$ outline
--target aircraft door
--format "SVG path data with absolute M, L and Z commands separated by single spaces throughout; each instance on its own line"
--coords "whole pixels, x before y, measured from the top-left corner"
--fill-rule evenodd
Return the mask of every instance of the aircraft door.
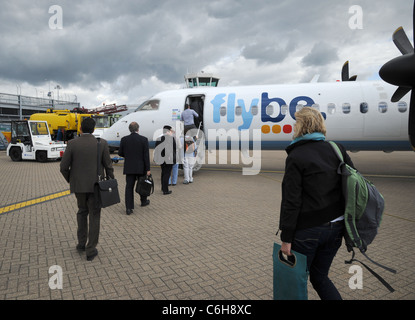
M 198 118 L 195 117 L 194 121 L 197 128 L 199 128 L 199 124 L 200 128 L 203 132 L 203 128 L 204 120 L 203 122 L 204 108 L 204 102 L 205 96 L 203 95 L 193 95 L 187 97 L 187 102 L 190 106 L 190 108 L 194 110 L 199 116 Z

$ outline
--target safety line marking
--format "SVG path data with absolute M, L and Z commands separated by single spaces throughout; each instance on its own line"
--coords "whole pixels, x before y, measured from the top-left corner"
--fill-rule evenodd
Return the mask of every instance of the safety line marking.
M 66 196 L 70 194 L 70 190 L 65 190 L 67 191 L 64 191 L 47 195 L 38 198 L 27 200 L 25 201 L 12 204 L 2 207 L 0 207 L 0 215 L 6 213 L 7 213 L 27 207 L 35 205 L 41 203 L 57 199 L 58 198 Z

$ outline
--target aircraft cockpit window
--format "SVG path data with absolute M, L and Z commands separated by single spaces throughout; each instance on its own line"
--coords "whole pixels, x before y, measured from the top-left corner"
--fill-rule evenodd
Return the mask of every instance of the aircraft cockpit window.
M 363 113 L 363 114 L 368 112 L 368 103 L 364 102 L 363 101 L 360 105 L 360 112 Z
M 378 109 L 380 113 L 385 113 L 387 112 L 388 106 L 386 102 L 381 102 L 379 103 L 379 107 Z
M 149 100 L 140 105 L 135 111 L 148 110 L 157 110 L 159 109 L 159 105 L 160 101 L 158 100 Z
M 334 103 L 329 103 L 327 108 L 328 114 L 335 114 L 336 110 L 336 107 Z
M 349 114 L 351 110 L 351 106 L 350 103 L 343 103 L 342 108 L 344 114 Z
M 401 102 L 398 102 L 398 111 L 401 113 L 405 113 L 407 110 L 407 103 L 403 101 L 399 101 Z

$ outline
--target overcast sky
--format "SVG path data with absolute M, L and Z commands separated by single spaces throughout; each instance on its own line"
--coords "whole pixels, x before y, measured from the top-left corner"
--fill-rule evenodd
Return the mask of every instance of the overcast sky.
M 392 33 L 402 25 L 413 43 L 412 16 L 414 2 L 406 0 L 346 0 L 340 1 L 318 0 L 167 0 L 90 0 L 86 1 L 32 0 L 1 0 L 0 21 L 0 92 L 44 97 L 50 89 L 57 99 L 56 85 L 60 84 L 59 97 L 73 101 L 76 97 L 83 107 L 90 108 L 106 103 L 137 104 L 160 91 L 184 87 L 184 74 L 190 71 L 213 72 L 221 78 L 220 86 L 310 82 L 315 74 L 320 74 L 320 81 L 335 81 L 340 79 L 341 67 L 346 60 L 350 60 L 350 75 L 357 74 L 360 81 L 378 79 L 378 71 L 382 64 L 401 54 L 391 40 Z M 361 16 L 355 6 L 361 7 Z

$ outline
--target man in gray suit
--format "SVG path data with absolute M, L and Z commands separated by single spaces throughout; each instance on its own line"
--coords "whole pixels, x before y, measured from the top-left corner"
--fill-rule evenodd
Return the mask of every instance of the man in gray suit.
M 88 117 L 81 122 L 81 136 L 68 142 L 67 147 L 60 163 L 60 170 L 65 179 L 70 185 L 70 192 L 75 194 L 78 206 L 77 218 L 78 228 L 77 234 L 78 240 L 77 250 L 82 251 L 86 251 L 87 260 L 92 261 L 98 253 L 96 247 L 98 242 L 100 225 L 100 217 L 101 211 L 95 191 L 95 185 L 98 180 L 97 171 L 97 140 L 93 135 L 95 127 L 95 122 L 92 118 Z M 100 138 L 101 142 L 100 146 L 101 170 L 100 175 L 104 177 L 104 167 L 107 177 L 114 178 L 113 168 L 108 145 L 106 140 Z M 88 225 L 88 214 L 89 216 L 89 228 Z

